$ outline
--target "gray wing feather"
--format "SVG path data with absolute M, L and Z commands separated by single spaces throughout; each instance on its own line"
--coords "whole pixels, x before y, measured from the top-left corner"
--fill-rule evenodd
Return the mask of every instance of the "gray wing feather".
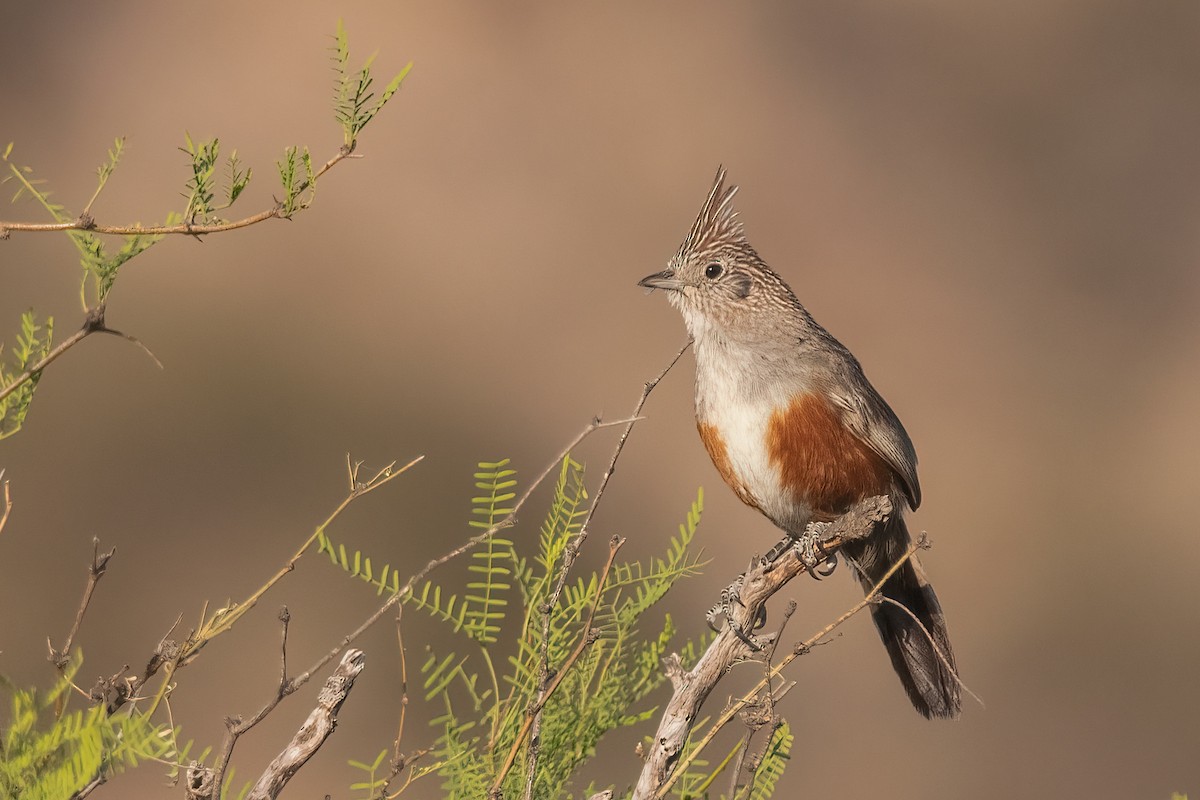
M 862 376 L 860 385 L 864 390 L 851 395 L 836 390 L 829 393 L 830 399 L 843 411 L 843 421 L 854 434 L 887 462 L 902 479 L 911 508 L 915 510 L 920 505 L 921 493 L 916 469 L 917 459 L 913 444 L 895 413 Z

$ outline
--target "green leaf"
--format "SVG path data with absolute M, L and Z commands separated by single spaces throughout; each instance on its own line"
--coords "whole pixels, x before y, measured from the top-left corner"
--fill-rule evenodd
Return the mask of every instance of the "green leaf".
M 353 150 L 360 133 L 397 92 L 413 66 L 411 61 L 389 81 L 382 95 L 373 103 L 374 94 L 371 90 L 374 80 L 371 70 L 375 60 L 375 55 L 369 56 L 357 72 L 349 70 L 349 52 L 348 37 L 340 19 L 335 33 L 332 60 L 335 73 L 334 114 L 336 120 L 343 130 L 345 150 Z
M 33 311 L 29 310 L 21 315 L 19 331 L 7 365 L 0 359 L 0 388 L 5 388 L 13 384 L 23 375 L 43 360 L 51 352 L 53 337 L 53 317 L 47 317 L 45 323 L 39 323 Z M 0 440 L 20 431 L 26 419 L 37 386 L 42 374 L 41 370 L 35 370 L 31 377 L 0 401 Z M 4 345 L 0 345 L 1 353 Z

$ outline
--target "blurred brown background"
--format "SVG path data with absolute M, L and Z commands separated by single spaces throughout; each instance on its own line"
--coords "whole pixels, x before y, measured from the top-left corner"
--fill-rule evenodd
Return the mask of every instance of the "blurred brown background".
M 381 79 L 416 61 L 404 89 L 361 139 L 362 156 L 326 176 L 310 213 L 200 242 L 171 238 L 126 267 L 110 301 L 109 323 L 146 341 L 166 369 L 114 337 L 92 337 L 46 373 L 25 431 L 0 445 L 17 507 L 0 543 L 0 671 L 24 684 L 51 680 L 44 639 L 65 637 L 82 588 L 93 535 L 119 548 L 82 633 L 85 681 L 143 661 L 177 615 L 249 593 L 342 498 L 345 451 L 373 465 L 426 453 L 419 469 L 352 509 L 335 532 L 349 543 L 412 568 L 464 538 L 474 461 L 509 456 L 528 479 L 595 413 L 620 417 L 685 336 L 677 314 L 634 282 L 664 264 L 689 226 L 719 162 L 729 167 L 750 238 L 821 322 L 853 349 L 918 444 L 926 502 L 912 522 L 936 543 L 924 559 L 947 609 L 964 679 L 986 700 L 954 724 L 929 724 L 911 711 L 865 615 L 791 671 L 801 684 L 782 707 L 798 738 L 786 786 L 814 797 L 1167 797 L 1172 790 L 1200 792 L 1196 499 L 1200 357 L 1200 6 L 1179 2 L 852 3 L 531 5 L 348 3 L 77 3 L 10 4 L 0 34 L 0 133 L 72 209 L 83 206 L 111 138 L 129 136 L 128 155 L 95 210 L 101 222 L 153 221 L 181 205 L 183 133 L 219 137 L 257 171 L 240 211 L 267 208 L 276 183 L 272 162 L 287 144 L 307 145 L 321 161 L 341 143 L 329 109 L 329 36 L 343 16 L 356 60 L 378 48 Z M 689 356 L 652 397 L 594 525 L 593 550 L 616 531 L 632 556 L 659 552 L 700 484 L 710 489 L 700 540 L 716 563 L 665 604 L 692 634 L 718 591 L 776 532 L 722 487 L 693 430 Z M 292 609 L 292 665 L 301 670 L 374 609 L 374 595 L 314 558 L 183 674 L 172 707 L 188 738 L 219 744 L 223 715 L 254 712 L 273 690 L 279 604 Z M 349 758 L 368 760 L 394 736 L 398 675 L 394 630 L 387 623 L 362 640 L 370 661 L 336 736 L 302 772 L 295 796 L 347 795 Z M 79 324 L 76 256 L 65 236 L 17 235 L 0 245 L 0 326 L 9 340 L 25 307 L 54 314 L 62 338 Z M 238 745 L 238 781 L 254 778 L 310 708 L 316 682 Z M 789 632 L 805 636 L 859 596 L 851 579 L 791 586 L 802 607 Z M 596 776 L 622 785 L 637 779 L 632 734 L 606 742 Z M 179 797 L 150 765 L 94 796 Z M 412 670 L 438 629 L 410 614 L 406 632 Z M 429 744 L 428 708 L 414 697 L 406 747 Z M 610 433 L 580 450 L 597 479 L 613 443 Z M 4 204 L 0 218 L 43 220 L 36 206 Z M 531 537 L 542 512 L 536 503 L 521 531 Z M 439 795 L 430 779 L 413 796 Z M 440 653 L 468 646 L 436 639 Z

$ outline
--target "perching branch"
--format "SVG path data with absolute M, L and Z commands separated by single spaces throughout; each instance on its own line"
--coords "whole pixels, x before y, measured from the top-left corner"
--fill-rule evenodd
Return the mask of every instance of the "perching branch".
M 677 654 L 666 658 L 666 672 L 674 688 L 673 696 L 665 707 L 632 799 L 641 800 L 664 797 L 682 770 L 679 760 L 702 705 L 717 684 L 735 663 L 753 658 L 756 652 L 737 630 L 751 630 L 769 598 L 807 569 L 800 559 L 786 554 L 772 563 L 757 562 L 747 571 L 740 593 L 740 604 L 735 604 L 726 625 L 707 648 L 691 671 L 685 671 Z M 818 557 L 829 556 L 839 551 L 846 543 L 861 540 L 892 514 L 891 501 L 885 496 L 867 498 L 837 520 L 827 530 Z M 769 672 L 751 692 L 724 712 L 711 731 L 712 735 L 755 697 L 799 653 L 795 650 Z M 865 599 L 814 638 L 819 638 L 870 603 L 879 590 L 877 586 Z M 811 644 L 807 642 L 796 649 L 806 653 Z M 905 562 L 914 550 L 910 550 L 899 563 Z M 691 752 L 695 756 L 705 739 Z

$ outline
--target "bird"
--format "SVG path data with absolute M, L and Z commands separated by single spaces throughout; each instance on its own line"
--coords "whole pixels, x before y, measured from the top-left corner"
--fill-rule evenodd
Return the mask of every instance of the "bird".
M 864 540 L 847 544 L 842 553 L 868 593 L 911 546 L 903 511 L 916 509 L 921 501 L 915 449 L 899 418 L 867 379 L 857 358 L 811 316 L 782 277 L 768 266 L 751 245 L 732 202 L 739 188 L 729 184 L 722 166 L 691 229 L 665 269 L 638 281 L 645 288 L 664 290 L 671 305 L 680 312 L 693 343 L 695 362 L 695 415 L 700 438 L 720 476 L 742 502 L 760 512 L 795 541 L 800 541 L 811 523 L 830 522 L 864 499 L 886 494 L 895 511 Z M 914 556 L 880 587 L 884 600 L 871 606 L 873 621 L 912 704 L 925 718 L 955 718 L 961 711 L 960 684 L 943 611 L 924 570 Z

